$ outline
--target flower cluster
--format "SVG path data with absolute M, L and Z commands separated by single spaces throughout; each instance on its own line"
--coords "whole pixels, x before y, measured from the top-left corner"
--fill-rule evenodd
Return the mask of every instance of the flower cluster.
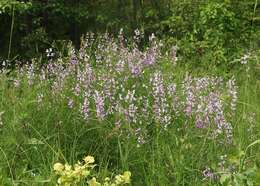
M 225 90 L 222 78 L 216 78 L 212 77 L 212 78 L 207 77 L 199 78 L 191 78 L 190 76 L 185 78 L 185 80 L 183 83 L 183 94 L 186 95 L 186 102 L 184 108 L 184 112 L 187 116 L 191 118 L 195 118 L 195 126 L 202 129 L 204 128 L 208 128 L 212 129 L 212 138 L 216 139 L 217 137 L 222 136 L 224 137 L 226 143 L 232 143 L 232 126 L 227 120 L 225 113 L 225 104 L 223 103 L 223 99 L 226 95 L 230 95 L 229 90 Z M 229 108 L 232 110 L 232 105 L 235 105 L 237 100 L 233 98 Z M 235 84 L 232 84 L 232 89 Z
M 214 174 L 210 168 L 206 167 L 203 171 L 202 173 L 204 178 L 204 180 L 209 179 L 211 180 L 214 179 Z
M 94 177 L 89 181 L 88 182 L 89 186 L 118 186 L 126 184 L 129 184 L 130 182 L 131 172 L 127 171 L 125 171 L 122 175 L 120 174 L 115 176 L 115 178 L 111 180 L 109 177 L 106 177 L 103 184 L 102 184 L 98 182 L 97 181 L 95 177 Z
M 80 162 L 76 163 L 73 168 L 71 165 L 67 164 L 64 165 L 60 163 L 55 163 L 53 167 L 55 174 L 59 176 L 57 183 L 60 185 L 68 186 L 79 183 L 80 181 L 90 175 L 90 170 L 94 168 L 94 159 L 92 156 L 88 156 L 83 159 L 84 160 L 84 164 Z
M 135 30 L 135 44 L 129 46 L 120 31 L 119 41 L 107 34 L 98 39 L 100 42 L 93 42 L 94 35 L 90 34 L 86 35 L 79 52 L 70 46 L 68 56 L 58 58 L 56 63 L 52 60 L 46 65 L 38 69 L 33 63 L 25 65 L 19 70 L 18 77 L 25 77 L 28 83 L 28 87 L 32 88 L 38 84 L 45 87 L 51 91 L 52 99 L 55 103 L 64 103 L 71 111 L 75 111 L 80 114 L 82 119 L 87 123 L 93 120 L 100 122 L 108 121 L 118 128 L 120 133 L 125 132 L 127 137 L 131 136 L 135 138 L 139 145 L 144 144 L 149 134 L 146 133 L 147 129 L 154 124 L 164 130 L 166 130 L 175 123 L 181 121 L 192 122 L 197 130 L 206 131 L 210 131 L 212 139 L 223 137 L 225 142 L 232 143 L 232 126 L 227 117 L 227 112 L 232 112 L 236 109 L 237 95 L 237 89 L 235 78 L 229 79 L 226 84 L 221 77 L 194 77 L 188 74 L 183 80 L 175 81 L 174 73 L 165 74 L 163 70 L 165 66 L 175 70 L 177 59 L 177 46 L 173 46 L 170 50 L 170 55 L 162 55 L 162 46 L 161 42 L 157 40 L 154 34 L 149 38 L 150 42 L 147 48 L 142 49 L 138 48 L 139 39 L 142 39 L 140 31 Z M 48 94 L 38 90 L 36 99 L 39 104 L 43 101 Z M 18 80 L 13 83 L 18 90 L 21 83 Z M 120 121 L 120 125 L 114 124 Z M 95 51 L 90 50 L 95 47 Z
M 70 186 L 79 184 L 82 180 L 87 182 L 89 186 L 117 186 L 126 184 L 130 183 L 130 180 L 131 174 L 129 171 L 125 171 L 122 175 L 116 175 L 114 179 L 109 179 L 111 178 L 106 177 L 102 184 L 97 181 L 96 177 L 92 177 L 91 174 L 91 170 L 95 167 L 94 162 L 95 162 L 94 157 L 90 156 L 85 156 L 87 157 L 83 158 L 84 163 L 79 162 L 72 166 L 68 164 L 63 165 L 62 163 L 55 163 L 53 167 L 55 174 L 59 177 L 57 181 L 58 185 L 66 186 Z

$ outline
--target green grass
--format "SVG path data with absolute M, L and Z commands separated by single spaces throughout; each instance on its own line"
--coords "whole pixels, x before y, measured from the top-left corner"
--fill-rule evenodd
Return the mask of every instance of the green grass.
M 221 76 L 225 79 L 233 76 L 237 79 L 238 93 L 237 111 L 230 118 L 233 128 L 233 144 L 222 144 L 215 140 L 208 139 L 210 131 L 202 132 L 196 129 L 193 122 L 181 117 L 169 126 L 168 130 L 164 131 L 154 123 L 148 127 L 150 134 L 146 144 L 138 146 L 136 140 L 131 137 L 127 137 L 127 132 L 120 133 L 114 127 L 115 118 L 121 116 L 111 116 L 101 122 L 93 117 L 90 121 L 86 122 L 77 110 L 68 108 L 65 95 L 72 94 L 64 91 L 64 95 L 52 95 L 48 84 L 36 82 L 32 87 L 28 86 L 26 77 L 20 77 L 21 83 L 20 88 L 14 88 L 12 79 L 18 74 L 9 75 L 0 74 L 0 109 L 3 125 L 0 126 L 0 185 L 56 185 L 56 179 L 51 168 L 56 161 L 67 162 L 73 164 L 86 155 L 94 156 L 98 165 L 94 170 L 96 177 L 104 178 L 127 170 L 132 171 L 132 185 L 164 186 L 169 185 L 221 185 L 219 177 L 224 174 L 219 173 L 215 180 L 204 180 L 202 173 L 206 166 L 217 172 L 221 155 L 227 155 L 226 165 L 234 163 L 239 178 L 244 179 L 243 183 L 250 179 L 254 185 L 260 184 L 260 147 L 259 143 L 249 147 L 244 157 L 243 153 L 250 144 L 260 139 L 260 91 L 259 70 L 254 68 L 254 64 L 239 65 L 227 73 L 216 67 L 208 70 L 186 67 L 182 64 L 172 67 L 168 62 L 159 67 L 163 73 L 164 79 L 174 79 L 178 86 L 188 72 L 194 76 Z M 40 91 L 45 95 L 41 104 L 37 103 L 37 95 Z M 242 178 L 242 174 L 248 170 L 253 170 L 254 176 L 248 175 Z M 149 70 L 142 80 L 147 82 L 150 72 Z M 130 84 L 138 84 L 139 80 L 134 79 Z M 244 167 L 241 168 L 241 160 L 245 157 Z M 127 127 L 123 130 L 132 130 Z M 157 69 L 151 69 L 152 73 Z M 246 71 L 249 66 L 250 70 Z

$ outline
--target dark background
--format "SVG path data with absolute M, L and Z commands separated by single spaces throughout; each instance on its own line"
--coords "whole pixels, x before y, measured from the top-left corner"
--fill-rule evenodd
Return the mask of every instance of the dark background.
M 254 47 L 258 47 L 259 25 L 259 13 L 260 7 L 255 0 L 209 0 L 120 0 L 30 0 L 31 4 L 28 8 L 24 9 L 16 5 L 13 5 L 0 15 L 0 56 L 2 59 L 7 58 L 10 41 L 11 26 L 13 21 L 13 28 L 12 43 L 10 58 L 29 58 L 37 56 L 53 45 L 53 41 L 60 42 L 71 40 L 77 48 L 80 46 L 80 37 L 87 32 L 102 33 L 107 32 L 117 35 L 120 29 L 123 28 L 126 36 L 131 35 L 136 28 L 143 30 L 147 36 L 153 33 L 169 42 L 180 42 L 184 46 L 189 43 L 192 51 L 195 48 L 204 52 L 209 49 L 222 47 L 227 48 L 229 52 L 234 52 L 232 48 L 236 47 L 241 48 L 249 47 L 254 41 Z

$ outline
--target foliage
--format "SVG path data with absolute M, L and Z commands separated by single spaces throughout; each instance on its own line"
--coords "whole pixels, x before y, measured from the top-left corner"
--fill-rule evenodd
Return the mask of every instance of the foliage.
M 0 3 L 0 15 L 6 13 L 11 14 L 13 8 L 18 11 L 22 12 L 26 10 L 31 7 L 31 3 L 30 2 L 28 3 L 18 1 L 14 0 L 1 0 Z
M 48 49 L 44 57 L 33 59 L 31 63 L 16 63 L 16 69 L 10 71 L 4 62 L 0 77 L 0 185 L 13 185 L 23 183 L 29 185 L 55 185 L 57 181 L 51 171 L 53 166 L 63 168 L 63 164 L 73 165 L 87 153 L 95 156 L 97 165 L 92 169 L 94 178 L 81 179 L 82 184 L 101 182 L 112 182 L 128 175 L 114 176 L 125 169 L 135 173 L 131 176 L 132 185 L 209 185 L 234 184 L 235 180 L 255 184 L 259 178 L 259 124 L 259 85 L 258 75 L 259 51 L 253 51 L 242 56 L 234 62 L 234 68 L 229 71 L 224 71 L 219 68 L 211 68 L 206 65 L 196 68 L 185 64 L 185 59 L 182 55 L 182 49 L 175 46 L 169 47 L 153 35 L 147 45 L 139 47 L 141 32 L 136 31 L 136 36 L 126 39 L 122 32 L 117 38 L 107 34 L 97 37 L 91 32 L 82 38 L 81 48 L 77 51 L 70 42 L 63 51 L 56 50 L 63 45 L 56 42 L 57 48 Z M 75 165 L 68 173 L 75 173 Z M 109 174 L 116 179 L 106 179 Z M 79 167 L 84 167 L 84 159 Z M 57 160 L 65 163 L 56 164 Z
M 220 178 L 220 182 L 223 186 L 228 185 L 246 185 L 251 186 L 255 185 L 255 181 L 257 177 L 257 173 L 259 170 L 257 169 L 257 165 L 254 165 L 248 158 L 247 163 L 247 165 L 245 165 L 246 155 L 249 148 L 253 146 L 259 144 L 260 140 L 256 140 L 247 147 L 245 151 L 240 151 L 237 156 L 234 156 L 227 161 L 227 163 L 223 158 L 222 160 L 222 164 L 221 169 L 219 169 Z
M 172 6 L 172 14 L 169 18 L 162 22 L 165 28 L 168 28 L 170 34 L 170 41 L 179 45 L 183 50 L 183 55 L 188 61 L 191 57 L 196 58 L 196 65 L 202 65 L 205 63 L 210 63 L 209 66 L 229 66 L 228 61 L 232 61 L 243 53 L 251 48 L 257 46 L 252 46 L 252 44 L 257 42 L 258 37 L 256 33 L 257 25 L 251 25 L 252 21 L 254 9 L 254 4 L 257 8 L 257 2 L 253 1 L 242 2 L 232 1 L 209 1 L 206 3 L 202 1 L 196 3 L 196 6 L 189 1 L 185 1 L 182 3 L 176 3 L 176 6 Z M 189 10 L 189 12 L 184 10 L 185 8 Z M 177 35 L 177 42 L 175 38 Z M 186 14 L 183 13 L 190 13 Z
M 148 41 L 148 36 L 154 33 L 159 36 L 165 38 L 170 42 L 174 42 L 178 41 L 180 45 L 185 46 L 186 50 L 183 56 L 189 58 L 194 55 L 198 58 L 205 58 L 201 61 L 207 61 L 210 57 L 214 64 L 225 63 L 242 54 L 244 47 L 249 47 L 248 43 L 256 43 L 259 35 L 257 28 L 258 22 L 256 18 L 259 11 L 259 5 L 255 0 L 245 1 L 239 1 L 231 0 L 221 1 L 217 0 L 211 1 L 189 1 L 164 0 L 156 1 L 152 0 L 146 1 L 139 0 L 115 1 L 106 1 L 96 0 L 87 2 L 82 0 L 74 1 L 55 0 L 44 1 L 34 0 L 29 3 L 21 3 L 17 1 L 2 1 L 2 5 L 8 6 L 7 11 L 13 3 L 22 10 L 16 17 L 16 24 L 14 32 L 14 47 L 13 56 L 18 53 L 22 57 L 36 57 L 39 53 L 43 53 L 46 45 L 51 46 L 53 40 L 72 40 L 77 49 L 80 44 L 80 37 L 87 32 L 91 31 L 100 33 L 109 32 L 115 34 L 122 28 L 128 36 L 137 28 L 144 31 L 145 35 L 145 41 Z M 11 18 L 6 16 L 11 11 L 1 13 L 0 21 L 2 24 L 11 25 Z M 1 27 L 0 32 L 2 36 L 9 34 L 10 29 Z M 5 46 L 8 41 L 4 36 L 2 42 L 1 46 Z M 38 39 L 34 39 L 36 34 L 40 34 Z
M 146 0 L 88 0 L 52 0 L 10 1 L 2 0 L 0 20 L 0 34 L 0 185 L 56 185 L 57 181 L 82 185 L 111 185 L 130 181 L 134 185 L 256 185 L 260 182 L 259 138 L 260 104 L 259 23 L 259 2 L 254 0 Z M 93 156 L 74 164 L 87 153 L 94 156 L 97 163 L 94 167 Z M 120 174 L 124 170 L 129 170 L 135 174 L 128 172 Z
M 90 178 L 88 178 L 92 176 L 92 172 L 91 171 L 95 166 L 93 163 L 95 162 L 93 157 L 91 156 L 87 156 L 83 159 L 84 163 L 79 162 L 74 165 L 74 168 L 70 165 L 66 164 L 64 165 L 60 163 L 55 163 L 53 167 L 55 174 L 59 176 L 58 181 L 57 181 L 59 185 L 62 185 L 67 186 L 79 184 L 84 181 L 86 184 L 86 182 L 91 186 L 101 186 L 100 182 L 97 182 L 95 177 Z M 130 180 L 131 174 L 129 171 L 125 171 L 122 175 L 116 175 L 114 181 L 111 181 L 110 178 L 106 177 L 105 180 L 102 185 L 106 186 L 117 186 L 126 184 L 130 183 Z

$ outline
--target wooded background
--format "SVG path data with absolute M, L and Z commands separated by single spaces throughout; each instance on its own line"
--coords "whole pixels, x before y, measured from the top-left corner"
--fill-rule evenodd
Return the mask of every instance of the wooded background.
M 74 43 L 77 48 L 80 44 L 80 37 L 87 32 L 101 33 L 108 32 L 116 35 L 122 27 L 126 35 L 132 35 L 134 30 L 138 28 L 144 32 L 146 36 L 154 33 L 159 37 L 171 41 L 186 41 L 186 43 L 195 43 L 194 47 L 200 45 L 203 49 L 206 45 L 211 47 L 237 47 L 241 45 L 245 46 L 251 41 L 255 40 L 255 44 L 259 34 L 259 13 L 260 7 L 257 0 L 37 0 L 25 1 L 5 0 L 0 0 L 0 55 L 3 59 L 9 55 L 13 57 L 17 55 L 28 58 L 35 56 L 42 52 L 53 44 L 53 41 L 70 40 Z

